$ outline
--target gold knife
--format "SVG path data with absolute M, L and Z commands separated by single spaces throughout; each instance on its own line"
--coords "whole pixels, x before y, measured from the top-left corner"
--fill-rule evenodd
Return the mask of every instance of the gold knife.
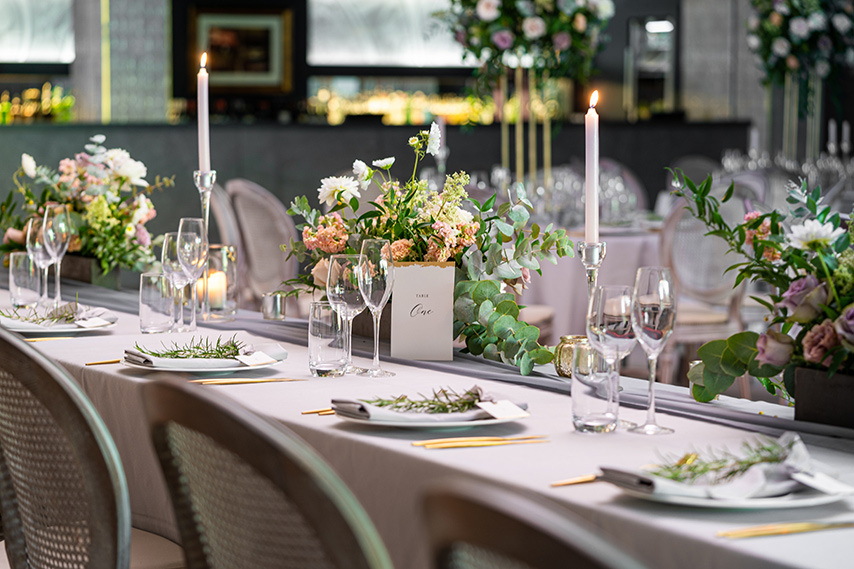
M 789 523 L 782 523 L 754 526 L 733 530 L 721 531 L 717 533 L 717 537 L 724 537 L 732 539 L 804 533 L 831 529 L 848 528 L 854 527 L 854 522 L 793 522 Z
M 595 474 L 589 474 L 576 477 L 558 481 L 551 483 L 550 487 L 558 487 L 581 484 L 594 482 L 598 480 L 599 476 Z
M 35 342 L 39 342 L 57 340 L 63 340 L 72 339 L 72 336 L 60 336 L 58 337 L 46 337 L 26 338 L 25 341 L 33 343 Z
M 477 436 L 467 437 L 441 438 L 418 441 L 413 441 L 411 446 L 426 446 L 438 444 L 469 442 L 483 442 L 506 441 L 512 441 L 538 439 L 546 438 L 544 435 L 530 435 L 528 436 L 512 436 L 508 437 L 494 436 Z
M 234 378 L 207 378 L 190 380 L 190 382 L 205 385 L 227 385 L 244 384 L 267 383 L 279 382 L 306 381 L 302 379 L 290 378 L 242 378 L 236 377 Z
M 501 441 L 478 441 L 443 443 L 436 443 L 426 445 L 422 448 L 429 449 L 471 448 L 526 444 L 543 443 L 551 442 L 545 439 L 537 439 L 535 440 Z

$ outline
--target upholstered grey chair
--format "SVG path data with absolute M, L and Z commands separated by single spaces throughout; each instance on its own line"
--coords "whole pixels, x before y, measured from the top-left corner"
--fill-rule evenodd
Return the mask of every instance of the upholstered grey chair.
M 68 569 L 86 568 L 183 567 L 183 555 L 178 545 L 149 533 L 131 529 L 130 510 L 127 484 L 116 447 L 103 422 L 86 396 L 66 372 L 10 332 L 0 329 L 0 509 L 5 536 L 5 558 L 0 561 L 15 569 L 47 568 Z
M 433 567 L 439 569 L 642 569 L 642 565 L 611 543 L 589 529 L 585 523 L 566 510 L 539 497 L 524 495 L 485 482 L 459 479 L 445 482 L 429 490 L 424 499 L 424 511 L 430 542 Z
M 189 567 L 193 569 L 232 567 L 265 567 L 381 569 L 391 568 L 389 557 L 372 523 L 357 500 L 329 466 L 304 442 L 283 426 L 256 415 L 220 394 L 177 378 L 168 378 L 143 385 L 143 398 L 153 440 L 169 489 Z

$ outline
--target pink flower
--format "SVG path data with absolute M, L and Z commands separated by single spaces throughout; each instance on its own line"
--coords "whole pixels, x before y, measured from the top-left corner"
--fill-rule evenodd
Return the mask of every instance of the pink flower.
M 782 299 L 778 306 L 787 308 L 789 312 L 788 320 L 803 323 L 809 322 L 821 314 L 820 305 L 827 303 L 828 294 L 824 283 L 820 283 L 814 275 L 809 275 L 792 282 L 787 290 L 782 295 Z
M 756 361 L 763 365 L 771 365 L 775 367 L 784 367 L 790 360 L 794 350 L 794 340 L 786 334 L 772 330 L 770 330 L 765 333 L 760 335 L 757 340 L 756 345 L 758 352 L 755 357 Z
M 480 227 L 479 222 L 474 222 L 467 224 L 462 224 L 458 225 L 459 236 L 458 237 L 458 244 L 465 247 L 473 245 L 476 240 L 476 235 Z
M 587 19 L 585 15 L 579 12 L 576 15 L 573 21 L 573 27 L 580 33 L 584 33 L 587 28 Z
M 425 261 L 430 262 L 443 262 L 448 260 L 452 256 L 452 251 L 448 248 L 439 244 L 434 239 L 429 242 L 427 253 L 425 255 Z
M 831 356 L 827 355 L 828 351 L 840 344 L 838 337 L 831 320 L 825 319 L 822 323 L 812 328 L 805 336 L 803 340 L 804 354 L 804 358 L 807 362 L 820 364 L 824 366 L 829 366 L 832 360 Z
M 786 59 L 786 64 L 788 68 L 792 70 L 796 70 L 800 67 L 800 63 L 795 55 L 790 54 Z
M 564 51 L 570 48 L 571 42 L 571 38 L 569 32 L 560 32 L 555 34 L 553 38 L 553 43 L 555 50 L 560 51 Z
M 136 226 L 136 230 L 135 234 L 137 242 L 144 247 L 149 247 L 151 244 L 151 238 L 150 234 L 145 227 L 141 224 Z
M 9 227 L 6 231 L 3 238 L 3 244 L 14 243 L 25 244 L 26 238 L 23 231 L 15 228 Z
M 309 250 L 318 249 L 326 253 L 339 253 L 345 250 L 348 236 L 347 230 L 340 215 L 336 212 L 319 218 L 317 230 L 307 227 L 303 228 L 303 240 L 306 246 Z
M 391 250 L 393 261 L 403 261 L 409 256 L 414 245 L 414 241 L 410 239 L 400 239 L 391 243 Z
M 506 50 L 512 47 L 515 37 L 511 31 L 506 29 L 502 29 L 493 33 L 491 37 L 493 44 L 500 50 Z
M 314 284 L 320 288 L 325 288 L 328 277 L 329 267 L 329 262 L 327 258 L 324 258 L 319 260 L 311 270 L 311 274 Z

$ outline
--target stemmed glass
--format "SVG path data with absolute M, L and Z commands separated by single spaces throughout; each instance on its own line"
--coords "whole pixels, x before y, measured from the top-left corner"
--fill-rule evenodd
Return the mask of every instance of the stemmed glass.
M 368 239 L 362 242 L 361 255 L 357 275 L 359 289 L 373 317 L 374 327 L 374 355 L 372 368 L 360 371 L 358 375 L 365 375 L 373 377 L 382 377 L 395 376 L 394 372 L 381 369 L 379 358 L 379 343 L 380 317 L 392 291 L 394 265 L 389 241 L 385 239 Z
M 632 302 L 632 325 L 640 345 L 647 354 L 649 365 L 649 402 L 646 423 L 628 430 L 631 432 L 652 435 L 674 433 L 673 429 L 657 425 L 655 419 L 655 405 L 654 390 L 657 362 L 659 356 L 673 330 L 676 314 L 673 281 L 670 269 L 663 267 L 640 267 L 637 271 Z
M 178 232 L 169 232 L 164 234 L 161 255 L 161 265 L 164 273 L 173 286 L 173 331 L 177 332 L 184 331 L 183 326 L 184 289 L 189 281 L 182 268 L 179 257 L 178 250 Z
M 42 272 L 40 295 L 38 305 L 44 307 L 49 307 L 48 296 L 48 268 L 53 263 L 53 259 L 50 254 L 45 244 L 43 226 L 43 220 L 36 218 L 32 218 L 28 221 L 26 233 L 26 245 L 28 254 L 36 265 Z
M 44 236 L 44 244 L 48 253 L 55 264 L 55 299 L 54 304 L 58 307 L 61 302 L 61 287 L 60 283 L 61 263 L 71 241 L 72 231 L 70 216 L 67 206 L 47 206 L 45 210 L 43 230 Z
M 358 276 L 358 267 L 362 256 L 358 254 L 335 254 L 330 257 L 327 282 L 327 300 L 340 302 L 339 309 L 343 311 L 341 315 L 345 321 L 345 337 L 347 344 L 347 363 L 344 373 L 356 373 L 363 370 L 352 365 L 352 320 L 365 309 L 366 304 L 365 299 L 360 290 Z
M 620 361 L 631 352 L 636 340 L 632 324 L 632 288 L 628 286 L 613 285 L 595 286 L 589 301 L 586 323 L 586 334 L 589 342 L 602 356 L 608 367 L 607 391 L 609 415 L 613 412 L 613 419 L 617 419 L 618 408 L 619 368 Z M 620 421 L 620 426 L 632 428 L 637 425 L 624 421 Z
M 207 264 L 209 246 L 205 224 L 201 218 L 182 218 L 179 224 L 178 239 L 177 243 L 178 257 L 181 267 L 191 287 L 191 313 L 190 330 L 196 330 L 196 313 L 197 293 L 195 284 L 200 277 Z

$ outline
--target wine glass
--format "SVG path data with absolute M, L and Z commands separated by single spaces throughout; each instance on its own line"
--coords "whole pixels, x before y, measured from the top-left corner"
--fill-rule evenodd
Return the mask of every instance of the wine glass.
M 374 327 L 374 355 L 372 368 L 361 371 L 358 375 L 367 375 L 373 377 L 386 377 L 395 375 L 395 373 L 381 369 L 379 358 L 379 337 L 381 313 L 388 300 L 392 290 L 394 270 L 394 265 L 389 241 L 385 239 L 367 239 L 362 243 L 361 252 L 361 259 L 357 268 L 357 276 L 359 289 L 373 317 Z
M 190 330 L 196 330 L 196 313 L 197 293 L 195 284 L 202 274 L 207 265 L 208 253 L 208 242 L 206 228 L 204 222 L 201 218 L 181 218 L 179 225 L 177 247 L 179 263 L 191 287 L 191 311 Z
M 655 419 L 655 406 L 654 389 L 656 374 L 657 360 L 674 328 L 676 311 L 673 280 L 670 270 L 664 267 L 641 267 L 637 270 L 632 301 L 632 325 L 639 343 L 647 355 L 649 364 L 649 402 L 646 421 L 643 425 L 630 429 L 630 432 L 652 435 L 674 433 L 673 429 L 657 425 Z
M 586 323 L 586 334 L 590 343 L 602 356 L 608 366 L 607 390 L 609 415 L 613 414 L 613 420 L 617 420 L 618 413 L 619 369 L 620 360 L 630 353 L 635 343 L 635 335 L 632 325 L 631 309 L 632 305 L 632 288 L 628 286 L 615 285 L 595 286 L 589 302 Z M 637 425 L 624 421 L 619 421 L 620 426 L 631 428 Z
M 178 253 L 178 232 L 169 232 L 164 234 L 164 238 L 161 253 L 161 264 L 163 272 L 171 283 L 173 288 L 173 331 L 177 332 L 186 331 L 183 327 L 183 321 L 184 289 L 189 281 L 184 272 L 181 266 Z
M 61 302 L 61 288 L 60 281 L 61 263 L 71 241 L 72 231 L 70 215 L 67 206 L 47 206 L 45 210 L 43 230 L 45 247 L 55 264 L 55 297 L 54 304 L 58 307 Z
M 335 254 L 330 257 L 326 287 L 328 300 L 340 302 L 339 309 L 343 311 L 341 315 L 345 321 L 345 337 L 347 344 L 347 365 L 344 373 L 356 373 L 363 370 L 352 365 L 352 320 L 365 309 L 366 303 L 359 287 L 358 268 L 362 256 L 358 254 Z
M 45 244 L 43 226 L 43 220 L 38 218 L 32 218 L 27 222 L 26 237 L 26 245 L 28 254 L 36 265 L 42 272 L 40 295 L 38 305 L 44 307 L 49 307 L 48 296 L 48 268 L 53 263 L 53 259 L 50 254 Z

